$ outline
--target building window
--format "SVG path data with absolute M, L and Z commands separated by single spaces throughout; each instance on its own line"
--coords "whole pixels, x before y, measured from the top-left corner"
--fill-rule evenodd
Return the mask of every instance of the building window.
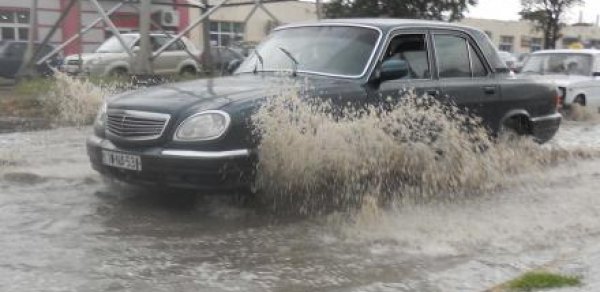
M 212 44 L 218 46 L 229 46 L 236 42 L 240 42 L 243 41 L 244 35 L 244 24 L 240 22 L 218 22 L 214 21 L 210 23 L 210 39 Z
M 502 51 L 504 51 L 513 52 L 514 38 L 513 36 L 501 36 L 500 39 L 499 49 Z
M 29 17 L 30 19 L 29 11 L 17 11 L 2 9 L 0 9 L 0 40 L 27 40 L 29 36 Z
M 540 50 L 543 48 L 543 42 L 542 38 L 531 38 L 530 41 L 530 51 L 533 52 Z

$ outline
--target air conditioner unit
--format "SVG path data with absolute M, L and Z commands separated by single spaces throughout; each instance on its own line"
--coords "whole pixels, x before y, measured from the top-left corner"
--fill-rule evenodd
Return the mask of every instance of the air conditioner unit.
M 159 14 L 159 21 L 161 26 L 166 27 L 175 27 L 179 26 L 179 15 L 176 11 L 168 10 L 161 10 Z

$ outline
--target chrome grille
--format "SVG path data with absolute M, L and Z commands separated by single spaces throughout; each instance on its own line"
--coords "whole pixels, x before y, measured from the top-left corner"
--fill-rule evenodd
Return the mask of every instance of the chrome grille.
M 116 136 L 121 137 L 127 140 L 152 140 L 161 137 L 167 125 L 171 115 L 166 114 L 138 111 L 126 110 L 122 111 L 116 110 L 109 110 L 107 114 L 106 129 L 107 132 Z
M 77 65 L 77 66 L 81 64 L 82 62 L 81 60 L 77 59 L 72 59 L 67 61 L 67 65 Z

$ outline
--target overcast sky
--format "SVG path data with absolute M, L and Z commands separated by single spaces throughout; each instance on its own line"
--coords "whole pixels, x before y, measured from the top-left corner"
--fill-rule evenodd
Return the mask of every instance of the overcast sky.
M 520 10 L 520 0 L 479 0 L 479 5 L 470 8 L 467 14 L 468 17 L 495 19 L 510 20 L 515 20 L 519 19 L 518 13 Z M 590 22 L 595 23 L 597 14 L 600 14 L 600 0 L 586 0 L 585 5 L 572 8 L 569 14 L 568 21 L 571 22 L 577 22 L 579 19 L 579 15 L 580 11 L 583 11 L 583 16 L 584 22 Z

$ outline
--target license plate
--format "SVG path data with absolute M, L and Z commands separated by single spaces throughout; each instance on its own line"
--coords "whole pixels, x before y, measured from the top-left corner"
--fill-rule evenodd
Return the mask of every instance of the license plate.
M 142 165 L 140 156 L 136 155 L 126 154 L 117 152 L 102 150 L 102 163 L 105 165 L 118 168 L 137 171 L 142 171 Z

